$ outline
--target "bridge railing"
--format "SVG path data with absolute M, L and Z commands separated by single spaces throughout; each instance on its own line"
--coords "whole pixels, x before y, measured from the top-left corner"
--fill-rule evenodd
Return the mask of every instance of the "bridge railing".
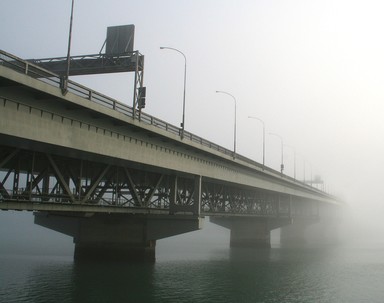
M 61 88 L 63 79 L 58 75 L 28 61 L 24 60 L 2 50 L 0 50 L 0 65 L 10 68 L 18 72 L 22 73 L 59 88 Z M 132 107 L 118 101 L 103 94 L 86 87 L 78 83 L 68 80 L 68 91 L 76 95 L 106 107 L 117 111 L 138 120 L 139 116 L 134 116 L 134 111 Z M 237 159 L 277 176 L 282 175 L 277 171 L 239 154 L 234 154 L 234 152 L 201 137 L 187 131 L 184 131 L 183 135 L 184 139 L 196 143 L 214 150 L 226 155 L 233 156 Z M 180 128 L 148 114 L 142 112 L 140 115 L 140 121 L 154 126 L 176 135 L 180 135 L 181 130 Z M 316 188 L 284 174 L 285 179 L 295 182 L 316 191 L 323 192 Z

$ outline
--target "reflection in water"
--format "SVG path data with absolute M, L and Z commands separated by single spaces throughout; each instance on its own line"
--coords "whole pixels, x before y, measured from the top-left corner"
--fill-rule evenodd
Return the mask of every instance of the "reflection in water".
M 248 249 L 221 249 L 210 251 L 203 259 L 201 253 L 196 259 L 191 255 L 184 260 L 161 259 L 155 264 L 142 263 L 136 264 L 98 263 L 74 264 L 71 257 L 64 258 L 50 257 L 0 257 L 0 302 L 7 302 L 227 302 L 381 302 L 383 295 L 381 285 L 384 275 L 383 247 L 370 249 L 352 247 L 346 248 L 329 247 L 322 249 L 286 249 L 278 248 L 258 250 Z
M 72 294 L 72 302 L 153 302 L 153 278 L 154 264 L 145 263 L 133 264 L 104 263 L 100 264 L 91 263 L 80 264 L 76 263 L 73 268 L 73 279 L 72 283 L 74 286 Z

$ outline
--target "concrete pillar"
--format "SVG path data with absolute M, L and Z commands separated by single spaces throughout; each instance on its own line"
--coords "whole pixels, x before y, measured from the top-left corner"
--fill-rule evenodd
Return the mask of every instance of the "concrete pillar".
M 79 242 L 75 243 L 75 247 L 74 256 L 75 261 L 143 261 L 154 262 L 156 258 L 155 253 L 156 240 L 152 240 L 144 243 L 139 243 L 135 245 L 126 243 L 118 243 L 84 242 Z
M 299 218 L 295 218 L 291 224 L 286 226 L 281 227 L 280 234 L 280 241 L 281 245 L 289 247 L 296 246 L 305 246 L 308 241 L 307 232 L 308 226 L 314 224 L 318 221 L 314 219 Z
M 279 227 L 290 223 L 290 218 L 271 218 L 245 217 L 231 217 L 210 217 L 211 222 L 230 229 L 231 230 L 230 237 L 230 247 L 239 247 L 262 248 L 271 248 L 271 240 L 270 231 Z
M 156 240 L 178 234 L 200 229 L 201 227 L 201 219 L 195 216 L 142 215 L 122 214 L 76 214 L 69 214 L 66 216 L 38 211 L 35 215 L 35 223 L 42 226 L 55 230 L 73 237 L 75 245 L 74 259 L 80 261 L 86 260 L 117 261 L 155 261 L 155 254 Z
M 267 220 L 246 220 L 243 219 L 239 220 L 233 220 L 231 228 L 230 239 L 230 247 L 242 247 L 269 248 L 271 247 L 270 236 L 270 229 Z
M 128 220 L 122 216 L 97 216 L 93 218 L 84 219 L 80 221 L 78 232 L 74 235 L 75 251 L 74 256 L 75 260 L 85 260 L 90 259 L 123 261 L 133 259 L 139 261 L 155 261 L 155 253 L 156 239 L 149 239 L 145 219 L 138 219 L 134 218 Z

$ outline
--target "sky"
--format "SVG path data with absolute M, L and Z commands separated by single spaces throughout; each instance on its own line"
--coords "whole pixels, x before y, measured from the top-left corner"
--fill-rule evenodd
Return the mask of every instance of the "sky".
M 144 0 L 140 1 L 106 0 L 75 0 L 71 51 L 71 55 L 98 54 L 104 42 L 108 26 L 135 24 L 134 48 L 145 56 L 144 85 L 148 88 L 145 112 L 176 125 L 180 125 L 182 113 L 184 58 L 175 51 L 160 50 L 160 46 L 174 47 L 183 52 L 187 59 L 186 109 L 185 130 L 233 150 L 234 100 L 229 96 L 215 91 L 224 91 L 235 96 L 237 107 L 237 153 L 262 162 L 262 124 L 247 116 L 254 116 L 264 121 L 266 128 L 266 165 L 279 171 L 281 148 L 281 139 L 268 133 L 278 134 L 283 140 L 285 172 L 293 177 L 295 151 L 296 155 L 296 178 L 320 175 L 324 181 L 326 189 L 344 199 L 359 218 L 379 220 L 383 210 L 384 188 L 381 183 L 384 164 L 384 104 L 384 62 L 383 17 L 384 5 L 383 1 L 305 0 L 193 0 Z M 66 56 L 67 49 L 71 0 L 2 0 L 0 12 L 0 48 L 24 59 Z M 76 77 L 72 79 L 117 99 L 124 103 L 132 105 L 133 75 L 126 73 Z

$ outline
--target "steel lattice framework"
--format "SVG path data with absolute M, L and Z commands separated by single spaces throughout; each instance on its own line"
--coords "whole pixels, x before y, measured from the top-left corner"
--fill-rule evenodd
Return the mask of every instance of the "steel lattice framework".
M 133 212 L 144 209 L 150 209 L 171 213 L 179 211 L 186 212 L 195 212 L 196 189 L 194 176 L 178 175 L 135 167 L 126 163 L 101 162 L 91 161 L 83 158 L 76 158 L 43 152 L 33 151 L 0 146 L 0 209 L 6 202 L 23 202 L 50 206 L 54 205 L 67 206 L 85 206 L 112 207 L 116 209 Z M 296 198 L 293 202 L 292 196 L 227 184 L 203 179 L 201 187 L 201 204 L 200 208 L 203 215 L 224 214 L 270 217 L 300 215 L 317 215 L 317 204 L 301 201 Z

